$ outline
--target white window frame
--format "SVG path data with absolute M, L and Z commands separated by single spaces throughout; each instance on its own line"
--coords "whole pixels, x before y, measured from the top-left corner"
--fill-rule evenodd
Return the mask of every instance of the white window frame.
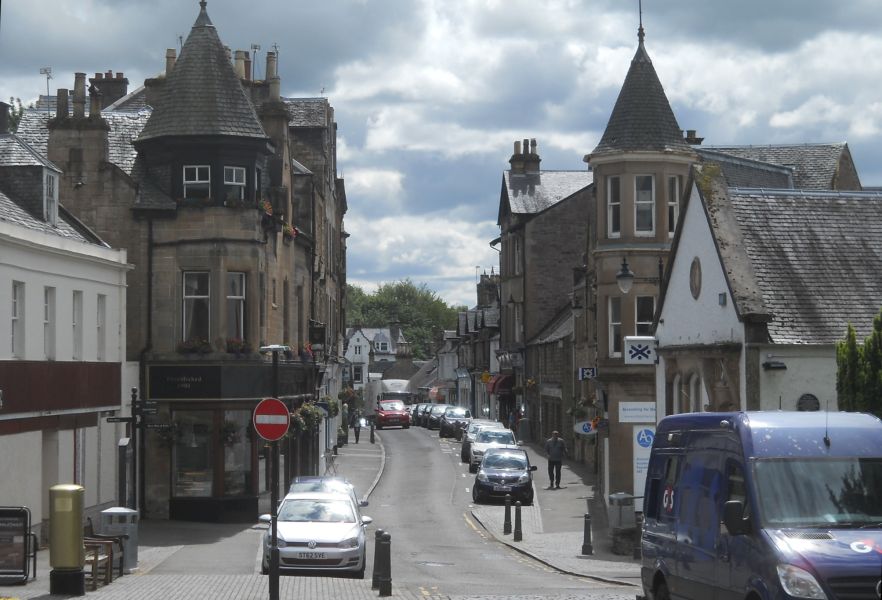
M 635 315 L 635 334 L 639 336 L 646 336 L 651 335 L 651 330 L 655 312 L 656 305 L 655 296 L 636 296 L 634 301 Z M 641 301 L 645 301 L 648 299 L 651 303 L 651 311 L 649 315 L 649 320 L 639 320 L 640 314 L 640 307 Z
M 356 383 L 363 383 L 363 365 L 354 365 L 353 372 L 353 381 Z
M 210 165 L 184 165 L 182 170 L 183 184 L 183 197 L 186 199 L 190 198 L 195 199 L 211 198 L 211 169 Z M 204 195 L 189 195 L 188 190 L 188 186 L 200 190 L 207 185 L 207 193 Z M 200 170 L 205 169 L 204 177 Z M 187 176 L 192 174 L 192 178 Z
M 634 235 L 640 237 L 649 237 L 655 235 L 655 201 L 656 193 L 654 176 L 650 174 L 641 174 L 634 177 Z M 641 200 L 639 193 L 638 182 L 644 178 L 648 178 L 651 184 L 650 195 L 649 200 Z M 638 218 L 641 213 L 641 208 L 645 211 L 648 207 L 651 223 L 651 227 L 648 229 L 638 229 Z
M 83 360 L 83 292 L 80 290 L 74 290 L 72 296 L 72 360 Z
M 50 170 L 45 168 L 45 179 L 43 216 L 45 221 L 54 227 L 57 226 L 58 218 L 58 175 Z
M 24 282 L 12 281 L 11 329 L 11 354 L 13 358 L 24 358 L 25 346 L 24 326 L 25 320 L 25 286 Z
M 377 348 L 378 352 L 387 352 L 388 350 L 388 343 L 386 342 L 377 342 Z
M 242 201 L 245 199 L 246 179 L 246 170 L 244 167 L 230 166 L 224 166 L 224 200 L 235 200 Z
M 671 238 L 674 236 L 679 216 L 680 184 L 680 176 L 668 176 L 668 233 Z
M 106 360 L 106 302 L 107 296 L 103 294 L 98 294 L 96 298 L 96 360 L 101 361 Z
M 617 176 L 608 176 L 606 179 L 606 208 L 607 238 L 621 238 L 621 177 Z M 613 195 L 613 181 L 617 182 L 616 183 L 617 194 Z M 618 223 L 618 227 L 614 229 L 614 214 Z
M 622 357 L 623 338 L 622 333 L 622 306 L 621 297 L 617 296 L 609 296 L 607 305 L 608 335 L 608 353 L 609 357 Z M 618 316 L 617 320 L 614 320 L 614 304 L 617 308 Z M 619 342 L 617 351 L 616 349 L 616 342 L 617 338 Z
M 362 349 L 361 345 L 355 345 L 354 348 L 354 355 L 361 355 L 362 353 Z
M 56 356 L 56 288 L 44 285 L 43 319 L 44 339 L 44 356 L 46 360 L 55 360 Z
M 226 334 L 228 338 L 236 338 L 244 341 L 246 338 L 245 320 L 246 314 L 245 308 L 246 304 L 246 288 L 247 280 L 245 272 L 227 272 L 227 279 L 226 301 L 227 317 L 227 330 Z M 230 311 L 236 311 L 238 319 L 238 330 L 231 330 Z M 233 279 L 239 279 L 241 294 L 232 294 L 232 283 Z M 234 324 L 232 329 L 237 329 Z
M 183 271 L 182 288 L 182 341 L 188 341 L 187 334 L 188 330 L 187 325 L 187 304 L 188 300 L 205 300 L 208 308 L 208 329 L 205 340 L 210 340 L 211 328 L 211 302 L 210 298 L 211 282 L 211 275 L 209 271 L 201 270 Z M 187 277 L 190 276 L 200 276 L 204 275 L 208 278 L 206 288 L 209 292 L 204 295 L 195 294 L 191 295 L 187 295 Z

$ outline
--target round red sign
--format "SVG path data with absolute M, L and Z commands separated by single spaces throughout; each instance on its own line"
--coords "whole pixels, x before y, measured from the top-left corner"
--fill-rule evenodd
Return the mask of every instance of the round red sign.
M 290 421 L 290 415 L 287 407 L 283 402 L 275 398 L 264 398 L 256 407 L 253 414 L 253 421 L 254 427 L 259 436 L 268 441 L 275 441 L 283 437 L 288 432 Z

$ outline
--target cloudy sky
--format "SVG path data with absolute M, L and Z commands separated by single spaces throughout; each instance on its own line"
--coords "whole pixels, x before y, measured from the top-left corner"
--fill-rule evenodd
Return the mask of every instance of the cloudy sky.
M 594 148 L 603 131 L 637 45 L 638 0 L 331 0 L 307 2 L 209 0 L 207 10 L 224 43 L 235 50 L 260 45 L 256 77 L 263 77 L 265 51 L 278 44 L 283 95 L 295 97 L 326 95 L 335 108 L 339 129 L 339 169 L 347 184 L 350 282 L 368 289 L 407 277 L 427 285 L 449 303 L 474 305 L 476 273 L 497 264 L 498 256 L 488 243 L 499 234 L 496 224 L 501 178 L 516 139 L 537 138 L 543 169 L 585 169 L 582 157 Z M 882 12 L 876 0 L 644 0 L 643 15 L 647 48 L 682 129 L 696 129 L 707 145 L 848 141 L 864 185 L 882 185 L 882 147 L 877 143 L 882 121 Z M 21 97 L 25 104 L 47 89 L 40 67 L 52 66 L 51 90 L 73 87 L 73 72 L 124 71 L 132 89 L 164 68 L 165 48 L 179 47 L 199 13 L 197 0 L 6 0 L 0 9 L 0 98 Z

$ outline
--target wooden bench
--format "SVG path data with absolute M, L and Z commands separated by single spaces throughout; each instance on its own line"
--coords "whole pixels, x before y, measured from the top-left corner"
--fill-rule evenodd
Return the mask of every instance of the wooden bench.
M 98 534 L 94 533 L 93 523 L 91 517 L 87 517 L 84 529 L 84 540 L 88 541 L 90 540 L 102 542 L 110 542 L 116 545 L 116 552 L 111 552 L 111 566 L 113 563 L 113 555 L 118 556 L 118 573 L 117 577 L 122 577 L 124 568 L 124 540 L 129 538 L 127 535 L 112 535 Z
M 103 580 L 103 584 L 108 584 L 112 582 L 113 564 L 113 547 L 115 542 L 112 540 L 101 540 L 93 538 L 84 538 L 85 560 L 86 567 L 85 570 L 86 577 L 90 582 L 92 590 L 96 590 L 98 585 L 99 580 Z

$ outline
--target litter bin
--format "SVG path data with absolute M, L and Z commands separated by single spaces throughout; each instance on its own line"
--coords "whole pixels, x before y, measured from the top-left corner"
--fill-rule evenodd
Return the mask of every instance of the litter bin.
M 608 522 L 611 530 L 624 529 L 630 529 L 636 527 L 634 504 L 635 496 L 622 492 L 618 492 L 609 495 L 608 514 Z
M 124 557 L 123 572 L 128 574 L 137 568 L 138 556 L 138 511 L 123 507 L 112 507 L 100 512 L 100 533 L 104 535 L 126 536 L 123 540 L 123 553 Z

